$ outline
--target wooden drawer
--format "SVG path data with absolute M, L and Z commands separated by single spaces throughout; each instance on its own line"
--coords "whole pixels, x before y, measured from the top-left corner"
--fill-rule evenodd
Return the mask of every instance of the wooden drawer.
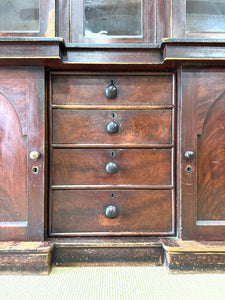
M 114 144 L 135 145 L 168 144 L 172 144 L 172 114 L 171 110 L 69 110 L 53 109 L 53 143 L 69 143 L 78 145 L 81 144 L 89 145 L 98 144 Z M 115 133 L 111 132 L 113 128 L 117 130 Z
M 167 190 L 118 190 L 114 191 L 110 190 L 69 190 L 65 191 L 59 190 L 53 190 L 52 195 L 51 228 L 51 235 L 83 235 L 93 235 L 97 232 L 98 234 L 107 235 L 118 234 L 123 235 L 142 234 L 140 235 L 167 234 L 173 234 L 173 191 Z M 114 206 L 116 216 L 112 219 L 106 216 L 106 211 L 109 206 Z
M 173 92 L 173 76 L 168 74 L 162 75 L 148 75 L 128 76 L 110 75 L 104 76 L 94 75 L 92 76 L 60 75 L 52 75 L 52 103 L 59 105 L 66 105 L 70 104 L 75 105 L 132 105 L 168 105 L 172 104 Z M 117 91 L 117 97 L 113 99 L 106 98 L 106 89 L 110 84 L 110 80 L 114 80 Z
M 171 163 L 172 149 L 54 149 L 52 154 L 52 169 L 51 173 L 53 185 L 135 185 L 172 185 L 172 172 Z M 106 171 L 106 167 L 110 162 L 114 163 L 119 169 L 117 173 L 113 174 L 108 174 Z

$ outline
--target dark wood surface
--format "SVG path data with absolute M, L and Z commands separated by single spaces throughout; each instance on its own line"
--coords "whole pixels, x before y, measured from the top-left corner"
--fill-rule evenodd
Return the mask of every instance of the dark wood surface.
M 218 98 L 217 98 L 210 108 L 204 123 L 203 133 L 199 142 L 198 155 L 198 202 L 197 206 L 198 214 L 198 220 L 215 221 L 225 220 L 225 180 L 224 176 L 225 172 L 225 132 L 224 134 L 225 126 L 224 116 L 225 110 L 225 95 L 224 93 Z
M 108 235 L 112 234 L 123 235 L 148 235 L 173 234 L 173 202 L 172 191 L 168 190 L 161 191 L 157 190 L 124 190 L 109 190 L 105 191 L 97 190 L 88 190 L 64 191 L 56 190 L 52 192 L 52 211 L 51 230 L 50 235 L 72 235 L 76 234 L 85 235 L 101 234 Z M 106 208 L 111 205 L 116 206 L 118 213 L 114 219 L 109 219 L 105 214 Z
M 56 266 L 88 266 L 86 265 L 94 266 L 98 265 L 99 266 L 105 265 L 109 266 L 116 265 L 133 265 L 131 266 L 140 265 L 162 265 L 164 262 L 164 252 L 161 241 L 157 238 L 141 237 L 119 237 L 116 236 L 112 237 L 83 237 L 61 238 L 51 238 L 55 245 L 53 253 L 53 260 Z
M 83 38 L 83 23 L 76 23 L 78 19 L 83 19 L 82 2 L 73 0 L 64 2 L 54 1 L 41 5 L 40 32 L 33 34 L 51 37 L 58 34 L 62 37 L 57 39 L 13 38 L 0 38 L 0 65 L 38 65 L 42 67 L 0 67 L 1 84 L 0 89 L 0 240 L 43 240 L 48 228 L 50 235 L 72 235 L 72 239 L 84 235 L 133 235 L 137 242 L 142 235 L 153 236 L 178 236 L 183 239 L 224 240 L 225 229 L 224 194 L 224 84 L 225 80 L 224 40 L 203 40 L 202 37 L 224 37 L 224 33 L 185 33 L 185 0 L 169 1 L 164 5 L 159 1 L 143 1 L 147 8 L 143 15 L 143 40 L 102 38 L 91 43 Z M 114 263 L 125 261 L 129 255 L 131 263 L 138 262 L 145 263 L 149 260 L 161 261 L 163 253 L 143 247 L 136 249 L 124 248 L 125 242 L 119 247 L 90 247 L 87 242 L 80 247 L 64 245 L 57 246 L 54 256 L 57 263 L 83 263 L 86 259 L 91 265 L 95 262 Z M 166 257 L 172 268 L 192 270 L 194 263 L 200 269 L 223 267 L 224 251 L 214 242 L 217 251 L 209 247 L 200 251 L 195 244 L 191 250 L 188 244 L 178 245 L 179 250 L 166 250 Z M 38 264 L 46 263 L 46 256 L 41 260 L 32 253 L 24 257 L 22 253 L 27 251 L 24 246 L 19 256 L 13 256 L 11 262 L 4 271 L 18 260 L 23 268 L 35 262 L 34 270 Z M 106 133 L 106 124 L 112 120 L 112 113 L 117 114 L 115 119 L 120 127 L 116 135 Z M 113 79 L 118 90 L 118 96 L 114 99 L 107 98 L 104 92 Z M 105 218 L 105 208 L 111 204 L 118 207 L 118 216 L 114 219 Z M 119 165 L 118 173 L 111 175 L 106 173 L 105 166 L 111 160 Z M 41 159 L 34 162 L 29 159 L 29 153 L 33 150 L 40 150 Z M 6 252 L 0 254 L 0 260 L 9 263 L 11 250 L 7 248 Z M 183 155 L 188 150 L 194 151 L 196 157 L 188 162 Z M 45 157 L 45 143 L 50 145 L 49 157 Z M 52 73 L 47 77 L 43 66 L 49 67 Z M 32 173 L 32 167 L 39 167 L 38 175 Z M 49 119 L 47 115 L 45 104 L 49 104 Z M 185 36 L 197 37 L 197 40 L 186 39 Z M 116 194 L 116 198 L 110 198 L 110 193 Z M 149 12 L 153 12 L 152 18 L 148 18 Z M 48 92 L 48 79 L 51 84 Z M 15 36 L 21 33 L 11 33 Z M 101 41 L 102 45 L 95 44 Z
M 51 269 L 52 261 L 52 253 L 54 245 L 48 242 L 2 242 L 0 245 L 0 274 L 21 274 L 25 275 L 32 274 L 48 275 Z
M 56 266 L 121 266 L 161 266 L 164 261 L 164 252 L 161 246 L 155 247 L 91 247 L 81 247 L 81 248 L 74 246 L 67 247 L 60 246 L 62 247 L 55 247 L 53 254 L 53 260 Z
M 55 185 L 111 185 L 167 185 L 172 185 L 172 174 L 171 157 L 172 153 L 170 149 L 118 149 L 116 150 L 110 149 L 54 149 L 52 154 L 51 169 L 52 184 Z M 118 174 L 108 174 L 105 169 L 106 165 L 110 162 L 113 162 L 117 164 L 119 168 Z M 115 153 L 115 158 L 110 157 L 113 150 Z
M 59 105 L 105 105 L 111 106 L 118 105 L 132 105 L 137 107 L 139 105 L 168 105 L 172 104 L 172 94 L 173 88 L 172 84 L 173 76 L 167 74 L 155 76 L 154 75 L 150 76 L 145 75 L 143 76 L 121 76 L 114 74 L 106 76 L 97 75 L 95 76 L 77 76 L 73 75 L 69 76 L 63 75 L 58 75 L 54 74 L 52 80 L 53 80 L 52 103 Z M 110 84 L 110 80 L 114 80 L 117 88 L 117 98 L 113 99 L 106 98 L 105 91 Z
M 223 166 L 224 145 L 223 122 L 224 83 L 225 76 L 222 70 L 205 68 L 199 69 L 184 69 L 183 76 L 183 99 L 183 130 L 182 134 L 183 138 L 182 159 L 182 170 L 183 174 L 182 181 L 183 186 L 182 190 L 183 220 L 183 238 L 213 239 L 217 240 L 221 240 L 225 230 L 224 215 Z M 193 150 L 195 153 L 195 158 L 189 162 L 185 160 L 184 156 L 185 150 Z M 186 173 L 186 167 L 189 165 L 193 168 L 191 173 Z
M 53 135 L 53 144 L 66 144 L 87 145 L 124 144 L 125 146 L 132 145 L 141 145 L 172 144 L 172 114 L 170 110 L 89 110 L 67 110 L 55 109 L 53 112 Z M 115 122 L 119 127 L 118 132 L 111 134 L 107 132 L 107 125 L 111 122 Z
M 69 1 L 65 0 L 67 1 L 56 0 L 55 4 L 56 8 L 56 36 L 61 37 L 63 37 L 64 41 L 68 43 L 70 42 L 71 31 L 70 28 L 71 17 L 70 10 L 70 0 Z
M 1 142 L 0 187 L 0 240 L 42 240 L 44 236 L 44 216 L 43 212 L 44 204 L 44 159 L 45 155 L 44 138 L 44 70 L 40 67 L 7 67 L 9 68 L 1 67 L 0 72 L 1 85 L 0 90 L 0 129 Z M 29 153 L 33 150 L 38 150 L 42 156 L 39 161 L 34 162 L 29 159 Z M 36 176 L 32 172 L 33 165 L 39 168 L 39 172 Z
M 55 73 L 51 75 L 52 81 L 50 98 L 51 102 L 50 119 L 51 128 L 50 132 L 52 141 L 50 163 L 51 168 L 50 177 L 52 188 L 50 195 L 50 236 L 85 235 L 169 235 L 174 234 L 175 224 L 175 206 L 173 172 L 174 122 L 174 82 L 172 73 L 156 74 L 121 75 L 115 74 L 109 75 L 94 74 L 81 76 L 70 73 Z M 106 97 L 106 90 L 112 80 L 117 89 L 117 96 L 112 99 Z M 113 205 L 117 208 L 118 217 L 110 219 L 105 216 L 106 207 Z M 120 128 L 116 134 L 109 134 L 106 129 L 108 122 L 116 122 Z M 110 162 L 116 163 L 119 169 L 116 174 L 107 174 L 106 165 Z M 114 186 L 115 190 L 107 190 Z M 140 190 L 150 188 L 155 190 Z
M 199 241 L 201 242 L 191 241 L 183 241 L 174 239 L 168 240 L 162 240 L 162 245 L 165 251 L 165 261 L 169 271 L 176 272 L 203 273 L 224 272 L 225 264 L 224 265 L 225 251 L 225 246 L 224 242 L 212 241 L 214 242 Z

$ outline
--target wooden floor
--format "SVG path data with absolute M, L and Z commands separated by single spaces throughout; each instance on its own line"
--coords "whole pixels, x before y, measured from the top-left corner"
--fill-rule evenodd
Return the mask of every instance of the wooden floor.
M 170 300 L 182 299 L 199 300 L 221 300 L 225 298 L 225 274 L 169 274 L 164 267 L 102 267 L 64 268 L 54 267 L 49 276 L 28 275 L 24 276 L 20 275 L 0 275 L 0 299 L 8 300 L 41 300 L 63 299 L 88 300 L 114 300 L 127 299 L 131 300 L 135 299 L 140 300 L 144 299 L 149 300 L 154 299 L 159 300 L 163 299 Z

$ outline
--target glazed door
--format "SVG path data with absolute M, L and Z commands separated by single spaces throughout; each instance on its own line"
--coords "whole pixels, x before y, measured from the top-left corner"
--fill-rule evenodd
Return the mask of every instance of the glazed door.
M 0 36 L 13 37 L 28 37 L 26 36 L 35 37 L 55 37 L 55 1 L 51 0 L 45 1 L 47 0 L 0 0 Z
M 44 231 L 44 130 L 44 69 L 39 67 L 1 67 L 0 70 L 0 171 L 0 240 L 42 240 Z
M 225 229 L 225 73 L 223 69 L 211 69 L 207 68 L 193 69 L 183 69 L 181 75 L 181 113 L 182 117 L 181 124 L 182 128 L 181 133 L 181 176 L 182 230 L 182 237 L 185 239 L 204 239 L 217 240 L 224 239 Z

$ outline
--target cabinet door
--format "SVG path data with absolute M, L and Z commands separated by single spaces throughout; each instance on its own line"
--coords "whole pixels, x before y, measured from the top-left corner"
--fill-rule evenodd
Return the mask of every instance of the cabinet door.
M 116 43 L 154 43 L 156 34 L 155 25 L 156 20 L 155 13 L 156 8 L 155 1 L 141 0 L 131 0 L 127 1 L 113 0 L 70 0 L 71 4 L 71 43 L 78 43 L 107 44 Z M 67 9 L 64 5 L 62 8 Z
M 44 72 L 43 68 L 37 67 L 1 67 L 0 70 L 0 170 L 0 240 L 42 240 L 44 231 L 44 127 Z M 40 152 L 41 156 L 34 160 L 29 157 L 32 151 Z M 32 158 L 35 158 L 33 153 Z
M 225 0 L 175 0 L 177 1 L 171 0 L 172 2 L 172 9 L 171 14 L 172 22 L 172 37 L 204 38 L 220 38 L 225 39 Z
M 32 36 L 51 37 L 55 37 L 55 4 L 53 0 L 47 0 L 49 1 L 41 0 L 1 0 L 0 7 L 0 36 Z
M 182 111 L 181 150 L 181 190 L 182 212 L 182 234 L 183 238 L 196 239 L 224 240 L 225 228 L 225 116 L 225 74 L 224 70 L 218 69 L 195 69 L 183 69 L 181 77 L 181 97 L 182 101 L 181 106 Z
M 225 1 L 206 0 L 200 1 L 186 0 L 186 35 L 190 37 L 207 37 L 211 38 L 212 37 L 224 38 L 225 34 Z

